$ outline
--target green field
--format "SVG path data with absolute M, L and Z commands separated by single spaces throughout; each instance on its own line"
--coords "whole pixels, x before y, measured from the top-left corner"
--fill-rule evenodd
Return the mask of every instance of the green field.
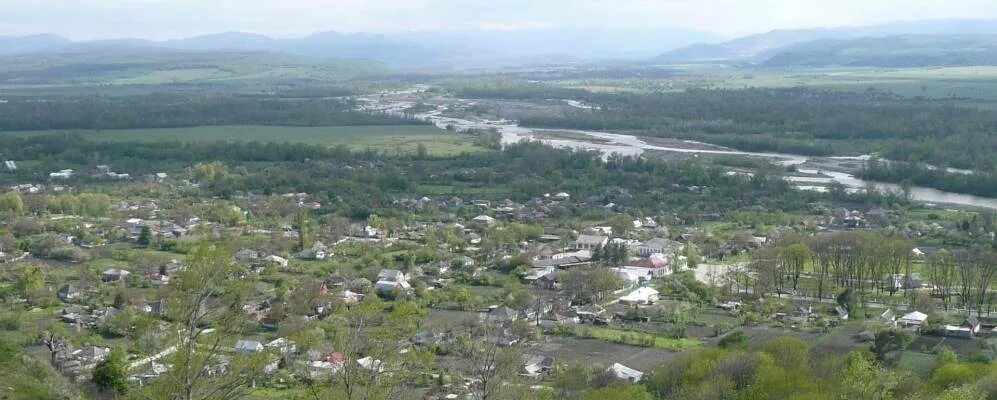
M 738 68 L 714 65 L 674 66 L 679 72 L 674 77 L 661 79 L 628 78 L 624 79 L 578 79 L 554 81 L 560 86 L 584 89 L 599 92 L 635 92 L 639 93 L 680 91 L 692 88 L 736 89 L 754 87 L 771 87 L 775 88 L 802 87 L 851 91 L 864 91 L 871 88 L 881 91 L 888 91 L 904 96 L 921 96 L 929 98 L 962 98 L 975 105 L 994 108 L 997 101 L 997 66 L 985 66 L 916 68 L 844 68 L 780 69 Z
M 228 141 L 235 142 L 281 142 L 333 146 L 344 145 L 354 150 L 372 149 L 391 152 L 414 152 L 420 143 L 426 146 L 431 155 L 446 155 L 483 150 L 473 145 L 470 136 L 443 130 L 427 125 L 390 125 L 386 126 L 341 126 L 319 127 L 253 126 L 207 126 L 176 128 L 102 130 L 11 131 L 0 134 L 25 136 L 53 134 L 78 133 L 97 141 L 124 142 L 142 141 L 146 142 L 169 141 L 192 142 Z
M 646 332 L 631 331 L 595 326 L 583 326 L 575 331 L 574 336 L 627 344 L 622 339 L 626 337 L 636 338 L 636 337 L 653 339 L 654 347 L 663 349 L 678 350 L 697 348 L 701 346 L 702 342 L 696 339 L 684 338 L 678 339 L 650 333 Z

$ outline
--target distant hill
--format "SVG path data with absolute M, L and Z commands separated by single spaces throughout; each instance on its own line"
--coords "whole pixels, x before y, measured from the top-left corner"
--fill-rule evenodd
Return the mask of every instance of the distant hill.
M 72 44 L 70 40 L 56 35 L 46 34 L 22 36 L 0 36 L 0 54 L 32 53 L 41 52 L 58 51 L 64 49 Z
M 70 52 L 15 54 L 0 55 L 0 85 L 46 85 L 57 84 L 115 86 L 177 84 L 222 85 L 261 84 L 298 84 L 342 79 L 388 73 L 391 69 L 381 62 L 358 59 L 331 59 L 315 60 L 291 55 L 261 51 L 200 51 L 167 49 L 130 44 L 90 42 Z
M 777 30 L 743 37 L 717 44 L 695 44 L 663 53 L 655 60 L 663 62 L 704 62 L 713 61 L 762 62 L 775 55 L 783 52 L 790 46 L 821 40 L 843 40 L 867 37 L 877 37 L 907 35 L 997 35 L 997 20 L 931 20 L 926 21 L 898 22 L 873 26 Z
M 165 49 L 192 51 L 229 51 L 276 52 L 317 59 L 364 59 L 375 60 L 398 68 L 444 67 L 482 67 L 557 62 L 592 61 L 621 58 L 650 58 L 664 49 L 675 48 L 696 42 L 717 39 L 713 35 L 694 31 L 678 29 L 557 29 L 551 28 L 508 31 L 470 30 L 414 32 L 389 35 L 358 33 L 321 32 L 301 38 L 288 39 L 243 32 L 227 32 L 166 41 L 153 41 L 138 39 L 123 39 L 75 42 L 53 35 L 14 37 L 0 37 L 0 54 L 64 53 L 114 49 L 131 51 Z
M 897 35 L 899 36 L 876 37 L 842 40 L 820 40 L 793 45 L 780 49 L 761 64 L 765 66 L 781 67 L 790 66 L 831 66 L 915 67 L 977 65 L 997 65 L 997 35 Z

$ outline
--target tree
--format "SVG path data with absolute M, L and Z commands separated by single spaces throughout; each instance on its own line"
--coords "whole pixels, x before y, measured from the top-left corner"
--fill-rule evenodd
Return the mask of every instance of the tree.
M 202 245 L 191 252 L 186 261 L 187 269 L 178 273 L 171 281 L 166 297 L 166 317 L 174 323 L 170 330 L 176 333 L 176 351 L 164 359 L 171 367 L 168 372 L 142 389 L 142 396 L 155 399 L 167 398 L 179 400 L 210 399 L 226 400 L 241 398 L 246 387 L 262 372 L 262 356 L 233 358 L 225 374 L 213 377 L 208 376 L 207 371 L 218 362 L 218 357 L 226 352 L 225 346 L 231 343 L 241 332 L 245 319 L 242 311 L 247 285 L 243 280 L 232 279 L 237 271 L 230 249 L 220 246 Z
M 689 243 L 684 246 L 683 253 L 687 260 L 687 266 L 694 269 L 702 262 L 701 257 L 698 251 L 695 246 Z
M 418 143 L 416 151 L 416 157 L 420 159 L 425 159 L 428 155 L 428 151 L 426 146 L 422 143 Z
M 296 222 L 298 229 L 298 250 L 305 250 L 311 243 L 310 232 L 308 224 L 308 213 L 306 209 L 303 208 L 298 210 L 296 217 Z
M 798 289 L 799 279 L 804 269 L 805 264 L 812 257 L 812 253 L 809 247 L 804 243 L 795 243 L 785 248 L 780 254 L 782 261 L 789 271 L 792 281 L 794 293 Z
M 622 383 L 618 383 L 605 387 L 586 391 L 582 397 L 582 400 L 654 400 L 653 396 L 641 385 L 634 385 Z
M 22 264 L 15 269 L 16 279 L 14 284 L 14 288 L 17 293 L 23 296 L 31 302 L 36 301 L 43 296 L 43 291 L 47 277 L 45 269 L 43 266 L 28 264 Z
M 573 268 L 564 275 L 561 283 L 564 290 L 572 299 L 587 301 L 598 301 L 607 293 L 618 289 L 622 286 L 622 282 L 611 269 L 596 267 Z
M 860 353 L 852 351 L 846 358 L 845 367 L 838 385 L 839 394 L 838 398 L 842 400 L 858 399 L 879 400 L 891 400 L 899 383 L 898 377 L 893 373 L 880 367 L 873 363 Z
M 18 216 L 24 213 L 24 204 L 19 194 L 15 192 L 7 192 L 0 196 L 0 216 L 6 214 L 7 215 Z
M 622 237 L 633 228 L 633 221 L 628 215 L 620 214 L 615 216 L 610 220 L 609 224 L 612 229 L 614 235 Z
M 95 366 L 92 375 L 92 382 L 102 389 L 113 391 L 120 394 L 126 392 L 129 386 L 127 365 L 124 351 L 116 347 L 108 354 L 106 358 Z
M 888 353 L 894 351 L 901 351 L 907 348 L 914 340 L 914 336 L 909 332 L 905 330 L 899 330 L 885 329 L 876 333 L 871 349 L 877 360 L 884 361 Z
M 147 247 L 151 244 L 151 229 L 147 226 L 141 226 L 141 230 L 136 242 L 139 246 Z
M 522 362 L 522 353 L 516 347 L 504 347 L 499 344 L 501 339 L 504 334 L 502 326 L 485 323 L 478 325 L 458 340 L 462 364 L 462 372 L 471 379 L 471 391 L 476 399 L 491 400 L 519 398 L 508 392 L 516 388 L 509 383 L 516 377 Z

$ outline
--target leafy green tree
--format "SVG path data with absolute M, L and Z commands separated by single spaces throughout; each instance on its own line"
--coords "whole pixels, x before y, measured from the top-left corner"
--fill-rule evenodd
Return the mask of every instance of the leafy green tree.
M 141 230 L 136 242 L 139 246 L 148 247 L 151 242 L 151 229 L 147 226 L 142 226 Z
M 698 251 L 695 246 L 690 243 L 684 246 L 683 253 L 687 260 L 687 266 L 690 268 L 696 268 L 702 261 L 701 257 Z
M 0 196 L 0 215 L 7 215 L 18 216 L 23 214 L 24 210 L 24 204 L 19 194 L 15 192 L 7 192 Z
M 601 388 L 589 390 L 585 392 L 581 398 L 583 400 L 654 400 L 653 396 L 641 385 L 619 383 Z
M 100 388 L 122 394 L 126 392 L 129 386 L 128 379 L 128 370 L 124 351 L 116 346 L 108 355 L 105 359 L 97 364 L 94 368 L 92 376 L 92 381 Z
M 839 399 L 843 400 L 858 399 L 881 400 L 890 400 L 894 398 L 894 394 L 899 382 L 898 377 L 893 373 L 878 366 L 868 359 L 862 353 L 853 351 L 846 357 L 845 366 L 838 384 Z

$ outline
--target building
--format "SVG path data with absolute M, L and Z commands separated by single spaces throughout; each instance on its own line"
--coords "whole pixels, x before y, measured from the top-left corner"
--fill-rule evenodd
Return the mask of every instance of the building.
M 489 225 L 493 224 L 495 222 L 495 218 L 485 215 L 480 215 L 472 219 L 474 222 Z
M 570 248 L 573 250 L 594 250 L 603 247 L 607 244 L 609 239 L 607 236 L 595 235 L 584 235 L 580 235 L 576 240 L 572 242 Z
M 635 252 L 640 256 L 645 257 L 649 257 L 654 254 L 670 254 L 675 252 L 681 250 L 682 246 L 680 243 L 663 238 L 654 238 L 638 245 Z
M 129 271 L 116 268 L 112 268 L 102 272 L 101 278 L 103 282 L 116 282 L 124 280 L 127 276 L 131 274 Z
M 518 311 L 506 306 L 499 306 L 492 310 L 488 313 L 486 319 L 490 322 L 502 323 L 516 321 L 519 317 L 519 313 Z
M 613 374 L 616 378 L 626 380 L 635 383 L 640 381 L 643 376 L 643 372 L 633 369 L 619 363 L 615 363 L 607 369 L 607 372 Z
M 264 345 L 258 341 L 252 340 L 240 340 L 235 344 L 234 351 L 245 354 L 250 354 L 258 352 L 264 350 Z
M 619 302 L 623 304 L 639 304 L 648 305 L 656 303 L 659 299 L 659 292 L 655 289 L 648 287 L 641 287 L 620 298 Z
M 945 325 L 944 330 L 945 336 L 964 338 L 969 338 L 980 333 L 981 325 L 977 318 L 969 316 L 959 325 Z
M 378 274 L 376 278 L 377 281 L 404 282 L 409 280 L 409 278 L 404 272 L 394 269 L 382 269 Z
M 82 294 L 76 287 L 69 284 L 66 284 L 59 289 L 57 293 L 58 298 L 63 301 L 69 301 L 77 298 Z
M 912 273 L 908 275 L 900 274 L 893 274 L 888 277 L 886 283 L 886 290 L 892 292 L 908 289 L 920 289 L 923 285 L 923 281 L 919 273 Z
M 903 315 L 897 323 L 898 326 L 909 330 L 915 331 L 919 331 L 921 327 L 927 319 L 927 315 L 923 313 L 917 311 L 913 311 L 913 312 Z

